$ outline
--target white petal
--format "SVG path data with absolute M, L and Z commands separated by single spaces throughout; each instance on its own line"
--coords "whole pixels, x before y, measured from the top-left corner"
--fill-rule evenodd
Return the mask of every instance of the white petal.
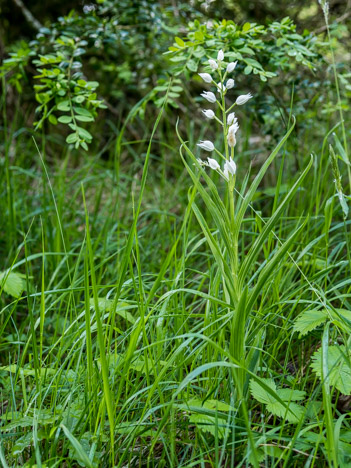
M 236 104 L 238 105 L 242 105 L 246 103 L 247 101 L 253 97 L 251 94 L 252 93 L 249 93 L 245 95 L 240 95 L 236 100 Z
M 216 97 L 214 93 L 212 92 L 208 92 L 204 91 L 201 95 L 203 97 L 208 101 L 212 103 L 215 103 L 216 101 Z
M 214 70 L 218 69 L 218 65 L 216 61 L 217 60 L 211 59 L 208 60 L 210 66 L 212 70 Z
M 202 111 L 205 116 L 209 119 L 213 119 L 215 117 L 215 113 L 210 109 L 207 109 Z
M 211 158 L 208 158 L 209 167 L 214 170 L 216 170 L 220 169 L 220 166 L 216 160 Z
M 234 81 L 233 79 L 229 79 L 226 84 L 226 88 L 228 89 L 232 89 L 234 86 Z
M 214 150 L 214 146 L 212 142 L 208 140 L 204 140 L 206 141 L 201 141 L 196 145 L 203 149 L 210 152 Z
M 237 61 L 233 62 L 231 62 L 227 65 L 227 69 L 225 70 L 229 73 L 232 72 L 235 68 L 237 64 Z
M 199 75 L 206 83 L 210 83 L 212 82 L 212 78 L 210 74 L 208 73 L 199 73 Z
M 233 112 L 229 114 L 227 118 L 227 124 L 229 125 L 233 124 L 235 119 L 236 119 L 235 114 L 234 112 Z

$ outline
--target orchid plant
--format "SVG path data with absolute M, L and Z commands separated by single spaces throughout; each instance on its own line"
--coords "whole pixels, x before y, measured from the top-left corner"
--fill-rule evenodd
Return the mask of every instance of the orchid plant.
M 232 254 L 231 269 L 234 280 L 234 298 L 236 303 L 239 296 L 237 280 L 238 258 L 237 248 L 238 242 L 238 233 L 235 227 L 235 193 L 234 195 L 237 168 L 234 158 L 235 147 L 237 142 L 236 135 L 239 129 L 239 123 L 234 111 L 235 106 L 240 106 L 246 103 L 253 97 L 251 93 L 238 96 L 233 104 L 227 105 L 227 94 L 235 85 L 235 80 L 229 76 L 235 71 L 238 61 L 226 63 L 223 50 L 219 50 L 216 60 L 211 58 L 208 63 L 212 74 L 208 73 L 198 73 L 203 81 L 214 86 L 218 96 L 212 91 L 204 91 L 201 95 L 205 100 L 216 105 L 220 112 L 220 117 L 217 117 L 215 113 L 212 109 L 205 109 L 202 111 L 206 118 L 216 120 L 222 128 L 223 134 L 224 148 L 221 153 L 210 140 L 200 141 L 197 146 L 206 151 L 216 153 L 224 163 L 222 169 L 220 164 L 216 159 L 209 157 L 204 161 L 201 159 L 197 159 L 199 166 L 206 166 L 219 173 L 222 178 L 228 183 L 230 207 L 231 229 L 231 248 Z M 216 79 L 213 78 L 212 73 L 217 75 Z
M 205 83 L 212 85 L 216 89 L 204 91 L 201 95 L 208 103 L 215 104 L 216 109 L 205 109 L 201 112 L 208 119 L 217 121 L 223 131 L 223 145 L 220 151 L 211 140 L 200 141 L 197 146 L 202 150 L 214 154 L 205 160 L 196 157 L 176 128 L 181 144 L 180 153 L 186 168 L 192 179 L 194 186 L 189 196 L 189 201 L 213 255 L 221 278 L 224 301 L 227 306 L 230 338 L 228 342 L 228 355 L 233 366 L 233 376 L 236 384 L 238 400 L 245 404 L 243 397 L 247 392 L 250 377 L 256 379 L 255 370 L 258 358 L 252 350 L 262 348 L 265 337 L 259 334 L 251 335 L 247 334 L 248 324 L 256 303 L 269 288 L 271 275 L 278 268 L 296 239 L 304 227 L 303 222 L 283 243 L 275 234 L 273 229 L 281 217 L 286 207 L 302 182 L 312 164 L 312 159 L 306 168 L 292 186 L 267 222 L 261 218 L 261 225 L 251 244 L 245 246 L 245 255 L 239 255 L 238 242 L 242 224 L 248 207 L 255 212 L 252 202 L 258 188 L 268 168 L 283 146 L 295 126 L 295 120 L 292 116 L 292 123 L 284 136 L 263 164 L 250 186 L 247 185 L 248 175 L 240 191 L 236 187 L 237 166 L 235 160 L 235 150 L 239 126 L 234 107 L 244 105 L 253 97 L 250 93 L 238 96 L 233 103 L 228 103 L 229 91 L 234 88 L 235 82 L 231 75 L 236 68 L 237 62 L 226 62 L 224 50 L 219 50 L 216 59 L 209 57 L 207 70 L 199 75 Z M 228 201 L 223 201 L 217 186 L 204 169 L 208 167 L 219 174 L 226 184 Z M 196 202 L 197 193 L 203 199 L 205 206 L 216 226 L 215 231 L 210 227 L 206 218 Z M 192 161 L 190 165 L 184 154 L 184 149 Z M 205 179 L 208 189 L 207 191 L 200 179 Z M 266 242 L 271 246 L 267 249 L 263 249 Z M 272 250 L 272 239 L 277 240 Z M 256 264 L 263 257 L 260 264 Z

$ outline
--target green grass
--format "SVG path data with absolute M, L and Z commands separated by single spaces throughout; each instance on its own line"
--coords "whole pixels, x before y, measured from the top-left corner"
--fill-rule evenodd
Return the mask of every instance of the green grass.
M 117 139 L 105 147 L 105 154 L 74 154 L 64 147 L 61 155 L 54 137 L 41 138 L 20 124 L 20 115 L 10 125 L 2 99 L 5 135 L 0 170 L 1 189 L 0 276 L 0 458 L 2 466 L 75 467 L 189 467 L 246 466 L 309 467 L 349 466 L 351 462 L 350 406 L 341 404 L 351 392 L 350 333 L 351 329 L 349 229 L 337 197 L 328 147 L 334 123 L 325 120 L 297 135 L 291 116 L 289 128 L 281 127 L 281 140 L 270 150 L 263 144 L 237 152 L 236 205 L 230 206 L 230 193 L 217 174 L 199 173 L 192 152 L 200 133 L 189 118 L 182 116 L 178 129 L 182 144 L 166 122 L 170 115 L 166 109 L 138 141 L 128 141 L 124 126 Z M 342 176 L 348 176 L 346 165 L 339 159 Z M 251 129 L 247 129 L 241 141 L 249 141 Z M 134 108 L 128 122 L 136 120 Z M 259 162 L 250 168 L 250 159 Z

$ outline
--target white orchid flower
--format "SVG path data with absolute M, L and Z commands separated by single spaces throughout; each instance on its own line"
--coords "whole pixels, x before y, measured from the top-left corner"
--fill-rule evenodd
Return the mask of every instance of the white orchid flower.
M 229 79 L 226 84 L 226 89 L 231 89 L 233 88 L 235 83 L 233 79 Z
M 216 170 L 220 169 L 220 166 L 216 160 L 211 158 L 208 158 L 208 164 L 211 169 Z
M 242 105 L 246 103 L 248 101 L 253 97 L 251 93 L 247 93 L 249 94 L 241 95 L 236 99 L 236 104 L 238 105 Z
M 211 59 L 208 60 L 210 66 L 212 70 L 216 70 L 218 69 L 218 65 L 216 61 L 217 60 Z
M 215 115 L 214 111 L 210 110 L 212 109 L 208 109 L 206 110 L 202 110 L 203 114 L 209 119 L 214 119 Z
M 207 83 L 211 83 L 212 81 L 212 76 L 208 73 L 199 73 L 198 75 Z
M 200 95 L 204 98 L 209 102 L 214 103 L 216 102 L 216 97 L 214 93 L 213 92 L 209 92 L 205 91 Z
M 207 151 L 212 152 L 214 149 L 214 145 L 211 141 L 207 140 L 203 140 L 205 141 L 201 141 L 196 145 L 203 149 Z
M 237 61 L 233 62 L 231 62 L 228 64 L 226 69 L 227 73 L 229 73 L 233 71 L 236 67 L 237 63 Z

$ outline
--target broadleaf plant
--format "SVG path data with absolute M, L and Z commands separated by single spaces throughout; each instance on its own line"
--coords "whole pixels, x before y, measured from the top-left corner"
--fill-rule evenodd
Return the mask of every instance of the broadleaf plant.
M 259 381 L 251 379 L 250 384 L 250 390 L 252 395 L 256 400 L 265 405 L 267 411 L 280 418 L 283 418 L 292 423 L 297 424 L 301 419 L 304 416 L 305 408 L 294 402 L 304 400 L 306 393 L 302 391 L 290 389 L 277 389 L 275 382 L 271 379 L 261 379 Z M 259 383 L 262 382 L 271 389 L 271 393 Z M 282 404 L 283 401 L 286 404 Z

